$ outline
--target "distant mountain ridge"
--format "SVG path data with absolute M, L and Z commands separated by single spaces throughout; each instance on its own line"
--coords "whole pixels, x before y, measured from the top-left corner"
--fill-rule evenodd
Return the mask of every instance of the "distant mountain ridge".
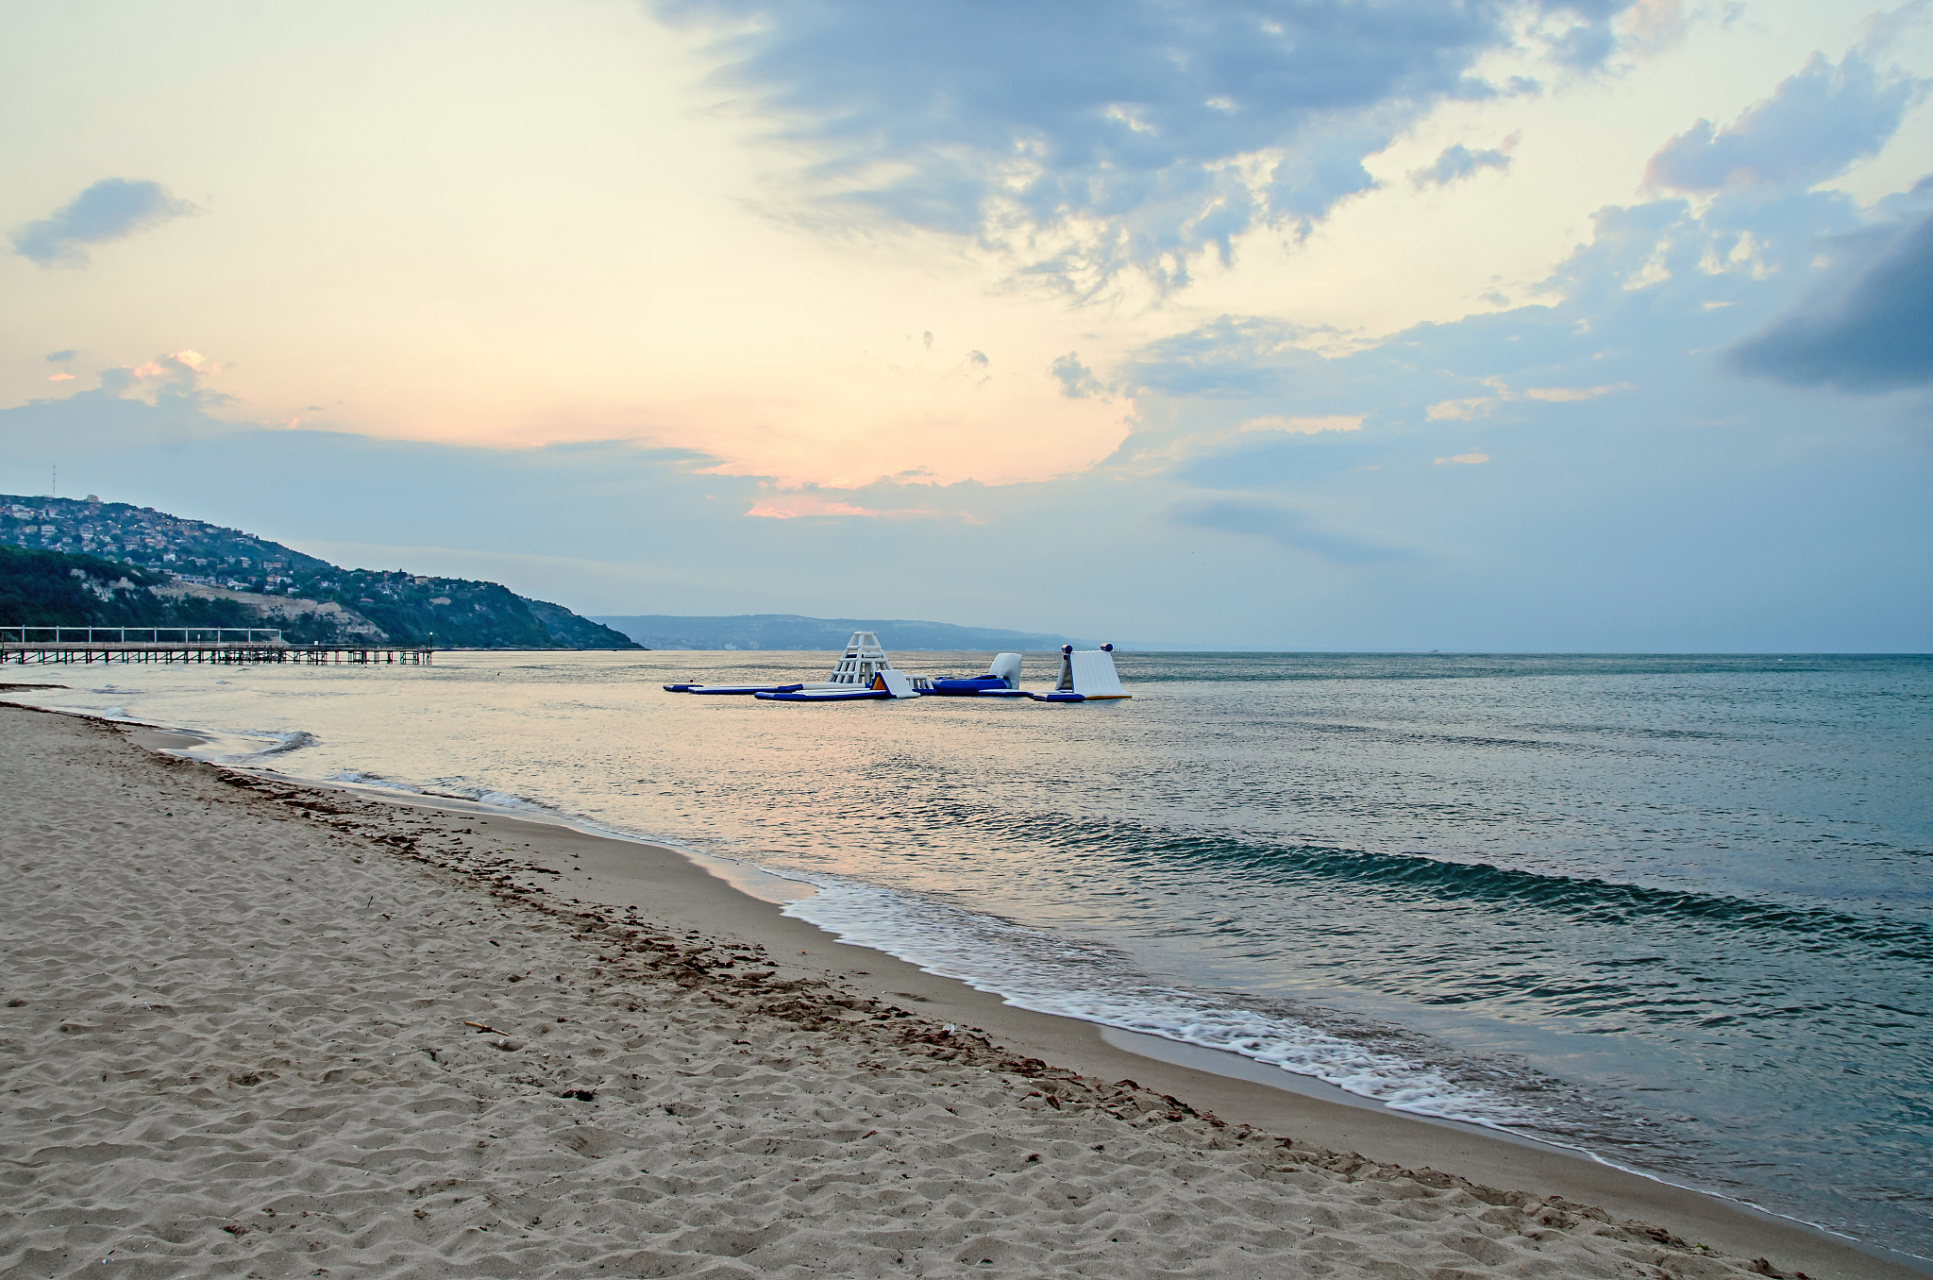
M 0 589 L 0 625 L 182 626 L 278 626 L 291 644 L 381 642 L 449 648 L 560 649 L 634 649 L 640 646 L 621 634 L 552 603 L 525 598 L 496 583 L 389 571 L 348 570 L 241 531 L 121 503 L 0 495 Z
M 791 615 L 760 614 L 723 616 L 599 615 L 593 619 L 652 649 L 733 650 L 834 650 L 843 648 L 853 631 L 873 631 L 888 651 L 1042 651 L 1085 642 L 1058 635 L 964 626 L 940 622 L 887 619 L 828 619 Z

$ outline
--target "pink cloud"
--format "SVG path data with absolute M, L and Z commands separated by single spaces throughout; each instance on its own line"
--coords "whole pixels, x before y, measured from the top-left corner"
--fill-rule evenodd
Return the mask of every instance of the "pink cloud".
M 812 516 L 859 516 L 877 518 L 886 513 L 855 506 L 849 503 L 799 495 L 780 497 L 760 503 L 746 513 L 747 517 L 789 519 Z
M 220 373 L 226 367 L 191 349 L 168 354 L 134 367 L 131 371 L 135 378 L 167 376 L 180 380 L 191 380 L 200 376 L 208 376 Z
M 868 509 L 842 500 L 819 497 L 804 493 L 792 494 L 781 493 L 760 501 L 745 514 L 750 518 L 790 519 L 808 517 L 854 516 L 877 519 L 896 520 L 947 517 L 949 513 L 930 508 L 903 508 L 888 510 Z M 969 513 L 952 513 L 969 523 L 984 523 Z

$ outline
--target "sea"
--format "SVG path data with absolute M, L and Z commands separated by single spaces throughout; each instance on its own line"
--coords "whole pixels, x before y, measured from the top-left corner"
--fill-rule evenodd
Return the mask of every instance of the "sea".
M 666 681 L 768 682 L 825 675 L 824 653 L 449 653 L 427 667 L 43 667 L 0 676 L 67 685 L 4 697 L 204 733 L 202 756 L 290 777 L 455 796 L 678 846 L 713 864 L 762 869 L 798 887 L 785 910 L 828 931 L 1033 1008 L 1236 1056 L 1416 1116 L 1502 1129 L 1650 1176 L 1726 1196 L 1913 1258 L 1933 1258 L 1933 657 L 1119 653 L 1130 701 L 1067 705 L 961 697 L 809 706 L 664 693 Z M 977 674 L 987 654 L 898 654 L 897 666 L 926 675 Z M 1050 685 L 1059 655 L 1028 655 L 1025 684 Z

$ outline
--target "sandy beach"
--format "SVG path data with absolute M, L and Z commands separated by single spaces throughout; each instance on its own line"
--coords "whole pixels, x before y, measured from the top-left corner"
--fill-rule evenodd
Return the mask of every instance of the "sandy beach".
M 1085 1024 L 1036 1015 L 828 936 L 735 889 L 675 852 L 455 805 L 407 804 L 236 773 L 156 753 L 166 735 L 0 705 L 0 860 L 8 885 L 1 953 L 0 1276 L 813 1276 L 988 1275 L 1452 1277 L 1902 1277 L 1921 1274 L 1792 1224 L 1553 1151 L 1139 1056 Z

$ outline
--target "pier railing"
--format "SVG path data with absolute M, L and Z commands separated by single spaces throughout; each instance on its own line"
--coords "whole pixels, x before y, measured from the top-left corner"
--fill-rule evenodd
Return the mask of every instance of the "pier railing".
M 185 663 L 290 663 L 316 665 L 431 664 L 434 650 L 429 646 L 400 644 L 384 641 L 289 645 L 278 628 L 175 627 L 171 628 L 22 626 L 0 626 L 0 664 Z
M 19 644 L 129 644 L 133 643 L 198 645 L 215 644 L 283 644 L 281 629 L 272 628 L 236 628 L 176 627 L 172 628 L 0 626 L 0 640 L 11 640 Z

